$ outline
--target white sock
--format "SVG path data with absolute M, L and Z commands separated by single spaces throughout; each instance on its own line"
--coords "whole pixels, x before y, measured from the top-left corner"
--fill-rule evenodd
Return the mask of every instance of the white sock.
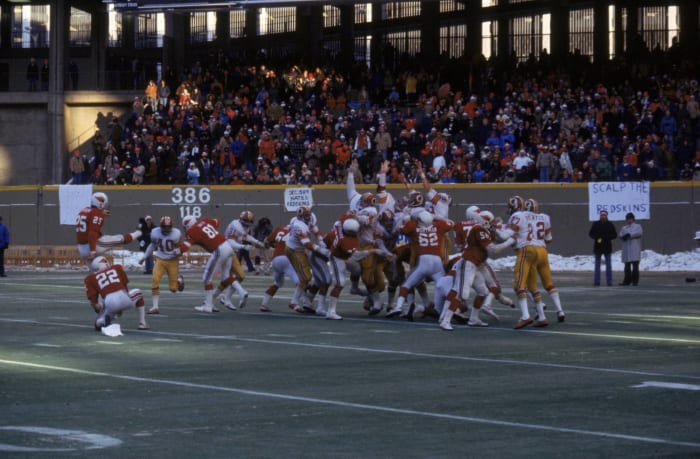
M 522 298 L 518 297 L 518 304 L 521 311 L 521 320 L 526 320 L 530 318 L 529 310 L 528 309 L 527 298 Z

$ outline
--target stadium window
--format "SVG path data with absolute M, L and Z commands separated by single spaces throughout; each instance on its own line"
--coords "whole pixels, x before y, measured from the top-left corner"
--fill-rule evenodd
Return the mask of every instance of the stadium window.
M 616 11 L 614 5 L 609 5 L 608 8 L 608 55 L 609 59 L 614 59 L 616 56 L 615 50 L 616 40 L 616 30 L 615 21 L 616 17 L 615 15 Z
M 354 23 L 357 24 L 369 23 L 372 22 L 373 12 L 371 3 L 362 3 L 354 5 Z
M 141 49 L 150 48 L 158 48 L 163 46 L 163 37 L 165 33 L 165 18 L 163 13 L 148 13 L 135 15 L 135 48 Z
M 122 22 L 123 18 L 123 14 L 116 11 L 115 12 L 113 4 L 109 4 L 108 7 L 108 39 L 107 37 L 109 47 L 121 47 L 122 43 L 122 34 L 123 26 Z
M 458 2 L 455 0 L 440 0 L 440 13 L 446 13 L 458 11 L 463 11 L 465 8 L 465 4 L 462 2 Z
M 640 7 L 638 10 L 638 18 L 639 32 L 648 49 L 653 50 L 658 47 L 660 50 L 664 51 L 671 47 L 674 39 L 678 37 L 680 32 L 679 19 L 679 10 L 677 6 L 659 6 L 657 7 Z
M 420 51 L 420 44 L 421 34 L 420 30 L 408 30 L 404 31 L 387 33 L 385 42 L 391 45 L 394 50 L 396 55 L 399 56 L 404 53 L 410 56 L 416 56 Z
M 512 18 L 509 22 L 509 36 L 511 48 L 519 62 L 523 62 L 532 57 L 537 60 L 540 57 L 543 50 L 550 51 L 551 29 L 551 14 L 536 15 Z
M 421 13 L 421 5 L 419 1 L 410 1 L 406 2 L 390 2 L 381 4 L 381 16 L 383 20 L 391 20 L 419 16 Z
M 464 55 L 467 30 L 466 25 L 462 24 L 444 26 L 440 27 L 440 54 L 445 55 L 449 58 L 458 58 Z
M 516 4 L 532 2 L 534 0 L 509 0 L 508 3 L 511 4 Z
M 498 55 L 498 21 L 486 21 L 481 23 L 481 51 L 483 56 L 487 59 Z
M 296 7 L 275 7 L 273 8 L 260 8 L 258 22 L 258 31 L 259 35 L 263 35 L 287 33 L 296 31 Z
M 498 5 L 498 0 L 481 0 L 481 6 L 484 8 L 494 7 Z
M 216 38 L 216 12 L 190 12 L 190 43 L 205 43 L 214 41 Z
M 341 45 L 340 40 L 334 39 L 329 39 L 323 41 L 322 47 L 324 55 L 329 61 L 336 58 L 340 55 L 341 51 Z
M 84 11 L 74 7 L 71 7 L 70 13 L 69 36 L 69 46 L 76 47 L 89 47 L 91 44 L 91 15 Z
M 354 59 L 356 63 L 364 63 L 368 69 L 370 68 L 371 62 L 371 49 L 372 35 L 366 36 L 354 37 Z
M 229 34 L 231 38 L 240 38 L 245 35 L 246 19 L 246 10 L 235 10 L 229 12 Z
M 50 43 L 50 5 L 18 5 L 11 7 L 11 44 L 12 48 L 48 48 Z
M 578 54 L 587 58 L 592 63 L 594 51 L 593 40 L 594 42 L 594 12 L 593 8 L 586 8 L 584 9 L 578 9 L 569 11 L 569 52 L 573 54 Z
M 325 28 L 333 28 L 341 26 L 340 9 L 336 7 L 329 5 L 324 5 L 322 14 L 323 26 Z M 357 18 L 357 13 L 355 13 L 355 17 Z

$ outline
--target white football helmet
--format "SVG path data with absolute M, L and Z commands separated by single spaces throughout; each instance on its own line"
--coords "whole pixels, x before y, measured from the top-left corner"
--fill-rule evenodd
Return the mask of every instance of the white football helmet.
M 296 214 L 298 219 L 306 223 L 310 223 L 312 218 L 312 213 L 310 208 L 305 206 L 303 206 L 298 208 Z
M 466 211 L 465 215 L 467 219 L 472 220 L 476 220 L 479 213 L 480 213 L 480 209 L 477 205 L 472 205 L 466 209 Z
M 106 194 L 101 192 L 97 192 L 92 194 L 91 201 L 91 206 L 103 210 L 107 208 L 108 202 L 108 198 Z
M 101 270 L 106 268 L 110 266 L 110 264 L 106 257 L 102 256 L 98 256 L 91 261 L 90 267 L 93 272 Z
M 493 213 L 487 210 L 485 211 L 481 211 L 478 215 L 478 221 L 477 219 L 479 225 L 486 229 L 489 229 L 494 221 L 494 217 Z
M 182 223 L 186 230 L 190 229 L 197 221 L 197 219 L 193 216 L 187 216 L 183 219 Z
M 344 221 L 342 227 L 344 235 L 352 236 L 356 236 L 360 228 L 360 224 L 358 220 L 350 218 Z
M 423 211 L 419 213 L 418 217 L 418 221 L 421 225 L 426 227 L 431 225 L 432 224 L 434 219 L 433 214 L 427 211 Z

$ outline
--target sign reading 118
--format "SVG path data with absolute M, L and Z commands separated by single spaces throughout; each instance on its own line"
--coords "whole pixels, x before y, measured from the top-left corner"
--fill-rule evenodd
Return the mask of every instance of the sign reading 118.
M 179 207 L 180 220 L 187 216 L 193 216 L 198 219 L 202 217 L 202 213 L 200 205 L 206 205 L 211 201 L 210 189 L 206 188 L 200 188 L 188 187 L 184 188 L 172 188 L 172 202 Z

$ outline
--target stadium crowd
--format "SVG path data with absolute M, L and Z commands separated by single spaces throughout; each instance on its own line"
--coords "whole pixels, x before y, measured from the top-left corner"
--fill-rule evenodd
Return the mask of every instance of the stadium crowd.
M 272 68 L 266 64 L 233 62 L 222 51 L 177 73 L 168 69 L 160 82 L 151 81 L 134 99 L 131 113 L 113 119 L 94 138 L 94 156 L 81 174 L 92 184 L 230 184 L 239 185 L 344 183 L 346 166 L 357 157 L 361 173 L 358 182 L 373 183 L 384 159 L 390 161 L 387 183 L 420 182 L 416 160 L 423 166 L 430 183 L 630 181 L 700 180 L 700 90 L 697 79 L 699 58 L 674 44 L 668 51 L 648 50 L 641 42 L 621 58 L 595 65 L 575 54 L 556 64 L 548 54 L 519 63 L 513 56 L 468 62 L 464 60 L 446 61 L 435 70 L 421 65 L 420 58 L 402 60 L 401 66 L 372 69 L 358 64 L 345 73 L 330 66 L 306 68 L 301 64 Z

